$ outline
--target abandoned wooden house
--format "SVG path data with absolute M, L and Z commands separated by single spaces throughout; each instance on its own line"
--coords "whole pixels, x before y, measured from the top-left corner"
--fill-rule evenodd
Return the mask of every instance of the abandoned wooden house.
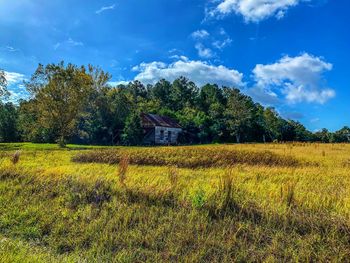
M 143 141 L 144 144 L 152 145 L 157 144 L 165 145 L 172 144 L 178 144 L 178 137 L 182 130 L 181 126 L 174 120 L 170 118 L 165 116 L 161 116 L 153 114 L 148 114 L 142 113 L 141 116 L 142 127 L 145 135 Z

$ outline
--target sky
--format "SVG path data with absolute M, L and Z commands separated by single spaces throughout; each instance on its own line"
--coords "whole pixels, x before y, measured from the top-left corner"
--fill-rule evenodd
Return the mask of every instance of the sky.
M 334 131 L 350 124 L 350 80 L 350 15 L 350 1 L 345 0 L 90 0 L 0 0 L 0 68 L 6 72 L 12 102 L 27 96 L 23 81 L 30 78 L 39 63 L 45 64 L 63 61 L 81 65 L 91 64 L 99 66 L 112 75 L 111 85 L 136 80 L 151 84 L 163 78 L 171 81 L 180 76 L 188 77 L 198 85 L 209 83 L 238 88 L 261 104 L 275 107 L 281 116 L 299 121 L 312 131 L 324 128 Z

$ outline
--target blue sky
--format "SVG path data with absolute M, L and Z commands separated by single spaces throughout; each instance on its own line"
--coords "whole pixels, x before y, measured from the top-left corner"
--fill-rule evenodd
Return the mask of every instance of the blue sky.
M 0 0 L 0 67 L 6 71 L 13 101 L 26 95 L 22 82 L 32 74 L 39 62 L 45 64 L 63 60 L 80 65 L 89 63 L 100 66 L 113 75 L 112 84 L 138 79 L 146 83 L 153 83 L 160 78 L 173 79 L 181 75 L 191 78 L 199 85 L 209 82 L 237 87 L 260 103 L 276 107 L 282 116 L 302 121 L 311 131 L 325 127 L 333 131 L 350 124 L 350 86 L 349 82 L 350 40 L 350 1 L 342 0 L 163 0 L 85 0 L 22 0 L 10 1 Z

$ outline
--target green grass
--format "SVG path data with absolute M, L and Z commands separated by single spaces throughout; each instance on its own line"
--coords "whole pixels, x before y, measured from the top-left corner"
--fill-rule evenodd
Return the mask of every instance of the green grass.
M 268 151 L 279 157 L 298 160 L 299 165 L 272 165 L 261 163 L 242 162 L 231 167 L 224 166 L 185 168 L 148 163 L 147 165 L 123 164 L 124 169 L 118 168 L 118 164 L 90 163 L 76 163 L 71 161 L 75 156 L 90 152 L 83 146 L 71 146 L 67 149 L 59 149 L 55 145 L 13 144 L 1 144 L 6 149 L 0 155 L 0 262 L 139 262 L 178 261 L 201 262 L 264 261 L 270 262 L 291 261 L 346 261 L 350 255 L 350 230 L 349 226 L 350 210 L 350 179 L 347 166 L 350 150 L 350 145 L 292 144 L 194 146 L 178 148 L 159 147 L 155 148 L 138 148 L 118 147 L 117 151 L 123 156 L 133 153 L 144 154 L 148 151 L 162 159 L 165 153 L 178 149 L 177 162 L 186 162 L 193 152 L 207 156 L 209 152 L 243 152 L 256 158 L 256 154 Z M 11 163 L 11 157 L 17 149 L 21 149 L 20 161 L 15 165 Z M 122 184 L 119 178 L 121 172 L 126 170 L 126 177 Z

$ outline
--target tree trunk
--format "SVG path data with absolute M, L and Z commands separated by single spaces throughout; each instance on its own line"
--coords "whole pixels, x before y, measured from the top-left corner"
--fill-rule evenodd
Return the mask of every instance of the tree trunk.
M 60 148 L 65 148 L 66 146 L 66 142 L 64 136 L 60 136 L 58 140 L 58 144 Z
M 240 143 L 240 135 L 238 134 L 236 134 L 236 139 L 237 143 Z

